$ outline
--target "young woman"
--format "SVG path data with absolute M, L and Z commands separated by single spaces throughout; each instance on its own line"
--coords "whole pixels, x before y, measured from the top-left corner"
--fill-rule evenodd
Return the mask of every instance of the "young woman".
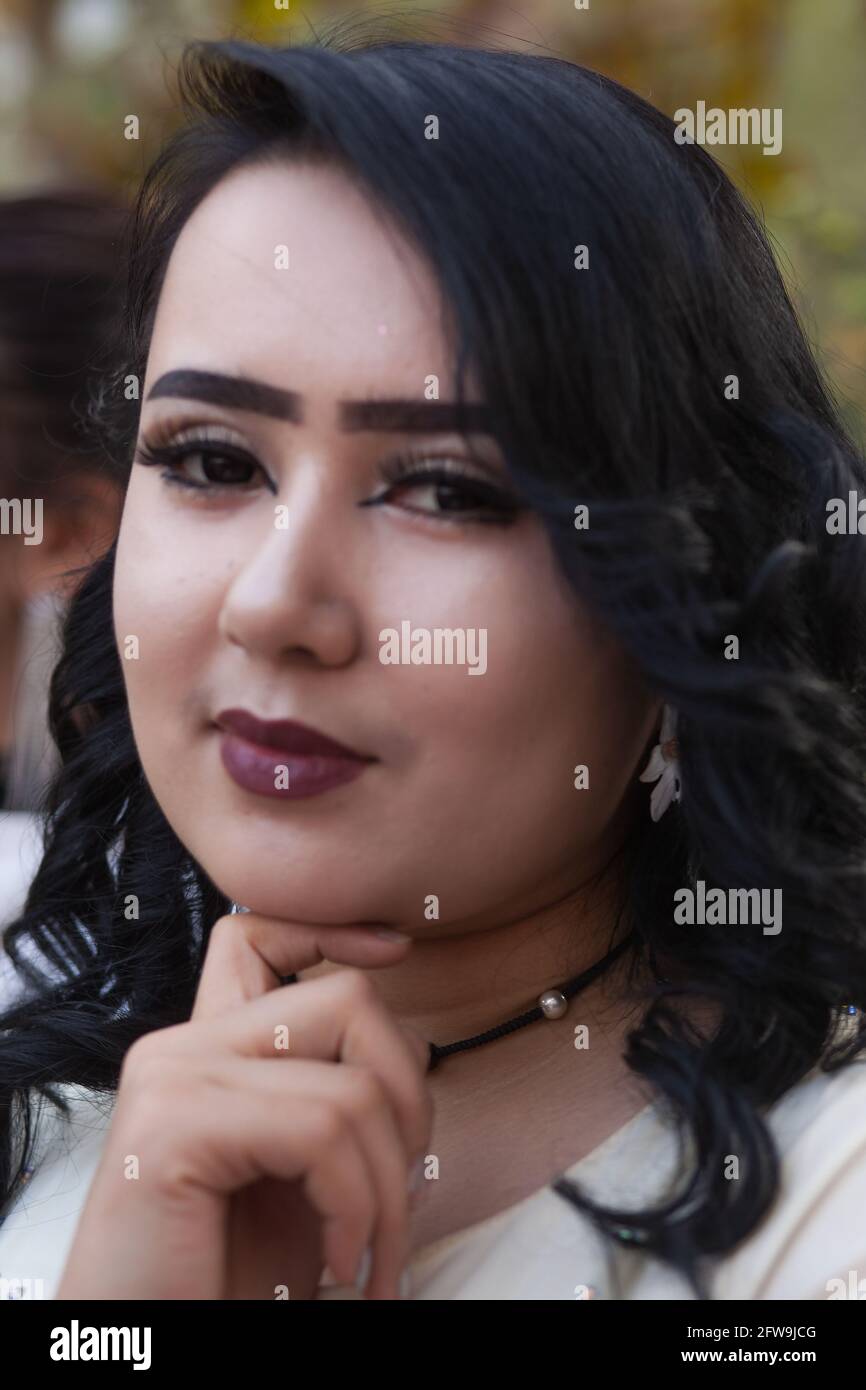
M 189 118 L 147 175 L 131 230 L 126 344 L 95 411 L 129 477 L 118 543 L 88 574 L 70 614 L 50 701 L 62 766 L 47 807 L 45 859 L 6 945 L 22 989 L 0 1022 L 3 1139 L 0 1271 L 62 1299 L 371 1297 L 376 1299 L 827 1298 L 866 1265 L 866 1072 L 860 1063 L 866 995 L 863 537 L 828 525 L 828 505 L 866 486 L 863 464 L 839 421 L 754 216 L 705 150 L 675 141 L 672 121 L 615 83 L 559 59 L 414 42 L 354 40 L 280 51 L 238 42 L 192 46 L 180 73 Z

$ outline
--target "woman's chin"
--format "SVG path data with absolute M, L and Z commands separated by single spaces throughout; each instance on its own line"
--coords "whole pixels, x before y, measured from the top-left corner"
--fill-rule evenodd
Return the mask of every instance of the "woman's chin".
M 342 892 L 337 900 L 333 895 L 322 894 L 321 884 L 314 890 L 286 891 L 286 885 L 275 886 L 273 891 L 263 890 L 261 884 L 255 885 L 242 876 L 231 881 L 221 877 L 217 887 L 240 907 L 269 918 L 312 925 L 335 926 L 382 925 L 384 917 L 374 915 L 369 909 L 369 903 L 362 903 L 360 895 L 354 899 Z

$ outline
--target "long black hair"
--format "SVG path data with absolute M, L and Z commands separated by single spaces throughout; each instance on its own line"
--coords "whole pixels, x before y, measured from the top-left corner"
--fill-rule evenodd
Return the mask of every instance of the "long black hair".
M 683 797 L 656 823 L 643 814 L 629 839 L 628 911 L 634 979 L 647 961 L 658 963 L 624 1054 L 695 1148 L 680 1189 L 663 1208 L 635 1211 L 601 1208 L 570 1181 L 555 1188 L 615 1241 L 632 1240 L 685 1273 L 700 1294 L 705 1259 L 731 1250 L 758 1223 L 779 1190 L 779 1159 L 762 1112 L 815 1067 L 839 1068 L 866 1045 L 864 1027 L 837 1032 L 844 1006 L 866 1007 L 866 744 L 863 739 L 866 588 L 862 537 L 828 534 L 826 501 L 866 487 L 863 459 L 847 434 L 787 295 L 760 223 L 724 172 L 698 144 L 676 144 L 673 121 L 612 80 L 557 57 L 446 43 L 378 39 L 354 32 L 283 50 L 237 41 L 189 45 L 179 66 L 185 120 L 149 170 L 130 225 L 125 342 L 93 403 L 93 416 L 121 471 L 129 469 L 139 410 L 127 383 L 143 380 L 154 310 L 171 247 L 192 210 L 227 172 L 246 162 L 300 157 L 335 160 L 403 230 L 435 270 L 453 331 L 461 394 L 466 366 L 475 366 L 513 477 L 542 518 L 563 571 L 630 651 L 655 692 L 677 711 Z M 63 765 L 45 800 L 45 856 L 5 944 L 25 989 L 0 1022 L 0 1200 L 7 1201 L 28 1158 L 35 1100 L 67 1081 L 110 1093 L 129 1045 L 142 1034 L 189 1018 L 211 924 L 232 906 L 173 833 L 146 780 L 134 744 L 112 624 L 113 547 L 86 575 L 70 608 L 49 711 Z M 782 889 L 784 930 L 769 936 L 751 926 L 687 927 L 674 922 L 674 892 L 702 880 L 711 887 Z M 683 995 L 713 999 L 720 1021 L 710 1036 L 684 1023 Z M 723 1157 L 739 1155 L 742 1181 L 727 1181 Z M 575 507 L 587 506 L 588 526 L 575 527 Z

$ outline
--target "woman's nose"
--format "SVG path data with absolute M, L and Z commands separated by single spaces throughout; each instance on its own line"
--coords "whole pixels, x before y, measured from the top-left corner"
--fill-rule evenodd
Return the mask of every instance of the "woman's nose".
M 224 594 L 218 628 L 227 639 L 254 654 L 274 659 L 301 650 L 329 667 L 347 664 L 356 656 L 360 644 L 361 624 L 357 605 L 358 575 L 353 574 L 351 521 L 359 515 L 345 498 L 338 500 L 334 490 L 322 484 L 321 467 L 302 476 L 303 470 L 294 476 L 290 494 L 275 498 L 269 516 L 264 507 L 259 530 L 252 523 L 245 537 L 246 550 Z

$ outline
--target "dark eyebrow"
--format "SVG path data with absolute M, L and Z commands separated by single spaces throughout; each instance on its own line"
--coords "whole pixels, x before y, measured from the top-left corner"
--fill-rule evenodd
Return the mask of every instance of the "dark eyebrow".
M 428 400 L 395 399 L 391 400 L 341 401 L 341 427 L 345 430 L 368 430 L 417 432 L 442 432 L 454 430 L 464 432 L 493 433 L 493 413 L 487 405 L 479 403 L 457 403 Z
M 177 369 L 162 375 L 149 392 L 148 398 L 175 397 L 198 400 L 299 423 L 302 418 L 301 398 L 299 394 L 265 384 L 256 380 L 190 369 Z
M 369 431 L 442 432 L 454 430 L 493 434 L 493 416 L 489 407 L 481 403 L 457 403 L 427 400 L 393 399 L 393 400 L 340 401 L 340 427 L 347 431 Z M 303 398 L 301 394 L 251 379 L 189 369 L 177 369 L 162 375 L 150 390 L 147 398 L 174 397 L 200 400 L 296 423 L 303 420 Z

